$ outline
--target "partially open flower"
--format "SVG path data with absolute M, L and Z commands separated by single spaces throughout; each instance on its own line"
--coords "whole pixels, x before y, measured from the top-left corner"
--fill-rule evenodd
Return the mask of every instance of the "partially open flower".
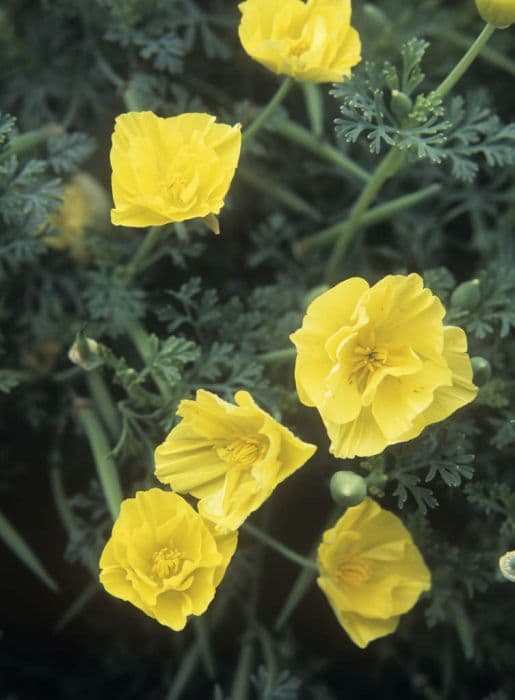
M 358 32 L 350 26 L 351 16 L 351 0 L 310 0 L 306 3 L 300 0 L 247 0 L 239 5 L 242 17 L 239 29 L 239 36 L 244 49 L 254 59 L 276 73 L 291 76 L 301 81 L 324 82 L 340 82 L 351 74 L 351 69 L 361 61 L 361 45 Z
M 443 326 L 445 310 L 438 298 L 425 288 L 419 274 L 388 276 L 372 287 L 362 278 L 349 278 L 318 297 L 308 307 L 302 327 L 290 337 L 297 348 L 295 375 L 298 394 L 303 404 L 318 408 L 331 440 L 331 452 L 338 457 L 370 456 L 381 452 L 389 445 L 416 438 L 426 426 L 442 420 L 474 399 L 478 389 L 472 384 L 472 371 L 465 333 L 460 328 Z
M 113 196 L 115 207 L 111 212 L 112 224 L 140 227 L 176 222 L 218 214 L 223 205 L 237 166 L 241 145 L 240 125 L 216 124 L 215 117 L 204 113 L 188 113 L 164 119 L 149 111 L 124 113 L 117 117 L 112 142 L 111 159 Z
M 256 405 L 249 393 L 243 390 L 235 394 L 236 406 L 205 390 L 198 390 L 195 401 L 184 400 L 179 404 L 178 413 L 183 419 L 155 451 L 156 475 L 159 480 L 170 485 L 175 491 L 190 494 L 199 499 L 198 510 L 206 518 L 214 522 L 219 530 L 234 530 L 271 495 L 276 486 L 300 467 L 314 454 L 316 447 L 303 442 Z
M 362 648 L 366 647 L 370 641 L 394 632 L 398 625 L 401 616 L 414 606 L 422 592 L 430 589 L 431 575 L 410 535 L 398 517 L 382 508 L 370 498 L 361 504 L 346 511 L 333 528 L 325 532 L 318 550 L 318 565 L 320 573 L 317 583 L 325 594 L 339 622 L 355 644 Z
M 162 624 L 178 631 L 184 628 L 189 615 L 202 615 L 211 602 L 237 545 L 237 533 L 220 536 L 180 495 L 154 488 L 138 492 L 134 498 L 124 500 L 110 538 L 103 551 L 100 561 L 100 582 L 110 594 L 131 603 Z

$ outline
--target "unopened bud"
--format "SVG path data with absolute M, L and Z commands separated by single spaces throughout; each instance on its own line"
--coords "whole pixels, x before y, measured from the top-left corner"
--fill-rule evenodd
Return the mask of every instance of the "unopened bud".
M 479 356 L 471 358 L 471 363 L 473 371 L 473 378 L 474 382 L 477 386 L 481 386 L 490 380 L 492 374 L 492 370 L 490 362 L 482 357 Z
M 391 93 L 390 107 L 395 116 L 402 120 L 406 118 L 413 110 L 413 101 L 407 94 L 394 88 Z
M 451 296 L 450 302 L 452 307 L 456 308 L 457 307 L 464 309 L 471 310 L 477 307 L 481 300 L 480 283 L 479 279 L 474 279 L 463 283 L 456 287 Z
M 476 5 L 479 12 L 484 21 L 500 29 L 508 27 L 515 22 L 515 0 L 476 0 Z
M 499 562 L 499 567 L 502 574 L 506 579 L 510 581 L 515 582 L 515 551 L 510 551 L 500 557 Z
M 367 485 L 365 479 L 359 475 L 349 471 L 339 471 L 333 474 L 330 483 L 330 490 L 333 500 L 339 505 L 350 507 L 358 505 L 363 502 L 367 495 Z
M 73 364 L 77 365 L 86 370 L 90 370 L 99 365 L 98 349 L 100 345 L 94 340 L 80 335 L 77 340 L 72 345 L 68 353 L 68 357 Z

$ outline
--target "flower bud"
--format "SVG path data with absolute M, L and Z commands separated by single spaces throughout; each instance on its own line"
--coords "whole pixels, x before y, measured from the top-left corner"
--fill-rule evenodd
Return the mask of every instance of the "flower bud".
M 90 370 L 99 365 L 98 350 L 99 346 L 96 341 L 81 334 L 80 334 L 69 350 L 68 357 L 73 364 L 77 365 L 86 370 Z
M 405 93 L 394 88 L 391 92 L 390 107 L 395 116 L 402 120 L 406 118 L 411 112 L 413 108 L 413 100 Z
M 492 373 L 491 365 L 489 361 L 482 357 L 479 356 L 471 358 L 471 363 L 473 371 L 473 378 L 474 382 L 477 386 L 481 386 L 490 380 Z
M 498 28 L 506 28 L 515 22 L 515 0 L 476 0 L 476 5 L 479 12 L 484 21 L 493 25 Z
M 471 310 L 477 307 L 481 299 L 480 284 L 479 279 L 473 279 L 458 285 L 452 293 L 450 301 L 452 307 L 459 307 L 463 309 Z
M 349 507 L 356 506 L 363 502 L 367 495 L 367 485 L 365 479 L 359 475 L 349 471 L 339 471 L 333 474 L 330 483 L 330 490 L 332 498 L 339 505 Z
M 506 579 L 510 581 L 515 582 L 515 551 L 510 551 L 501 556 L 499 560 L 499 567 L 502 574 Z

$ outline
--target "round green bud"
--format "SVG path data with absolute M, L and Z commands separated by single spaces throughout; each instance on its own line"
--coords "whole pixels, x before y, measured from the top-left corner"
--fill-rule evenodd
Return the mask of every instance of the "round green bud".
M 405 93 L 394 88 L 391 92 L 390 107 L 395 116 L 401 119 L 405 119 L 411 112 L 413 108 L 413 100 Z
M 457 286 L 451 296 L 450 302 L 452 307 L 457 308 L 457 307 L 465 309 L 471 310 L 477 307 L 481 299 L 480 284 L 479 279 L 472 279 Z
M 515 551 L 511 551 L 506 553 L 500 558 L 499 563 L 499 567 L 502 574 L 506 579 L 510 581 L 515 582 Z
M 508 27 L 515 22 L 515 0 L 476 0 L 476 5 L 479 13 L 484 21 L 498 28 L 504 28 Z
M 330 483 L 330 490 L 333 500 L 339 505 L 349 507 L 359 505 L 367 497 L 367 485 L 365 479 L 359 475 L 349 471 L 339 471 L 333 474 Z
M 471 363 L 473 371 L 473 376 L 474 382 L 477 386 L 481 386 L 490 380 L 492 374 L 492 370 L 490 362 L 482 357 L 479 356 L 471 358 Z
M 327 291 L 328 291 L 329 287 L 328 285 L 320 285 L 313 288 L 308 291 L 304 297 L 304 303 L 305 307 L 309 306 L 315 299 Z

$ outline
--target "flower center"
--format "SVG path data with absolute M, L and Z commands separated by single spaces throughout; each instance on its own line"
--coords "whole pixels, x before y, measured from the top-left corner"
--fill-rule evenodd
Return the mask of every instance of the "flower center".
M 155 579 L 162 580 L 178 573 L 184 555 L 176 549 L 165 547 L 153 554 L 152 561 L 152 574 Z
M 371 563 L 367 560 L 353 558 L 341 561 L 337 567 L 335 577 L 338 583 L 356 586 L 362 584 L 369 579 L 371 571 Z
M 305 39 L 299 39 L 296 43 L 289 47 L 288 51 L 288 55 L 292 57 L 299 57 L 310 49 L 310 43 Z
M 267 449 L 267 443 L 264 437 L 259 435 L 251 436 L 239 436 L 230 441 L 224 446 L 218 449 L 217 453 L 222 460 L 241 469 L 247 469 L 252 467 L 254 463 L 263 457 Z
M 364 346 L 358 345 L 354 352 L 355 357 L 349 377 L 349 382 L 352 382 L 355 378 L 359 380 L 361 379 L 365 380 L 371 374 L 385 365 L 388 355 L 387 351 L 379 349 L 374 346 Z

